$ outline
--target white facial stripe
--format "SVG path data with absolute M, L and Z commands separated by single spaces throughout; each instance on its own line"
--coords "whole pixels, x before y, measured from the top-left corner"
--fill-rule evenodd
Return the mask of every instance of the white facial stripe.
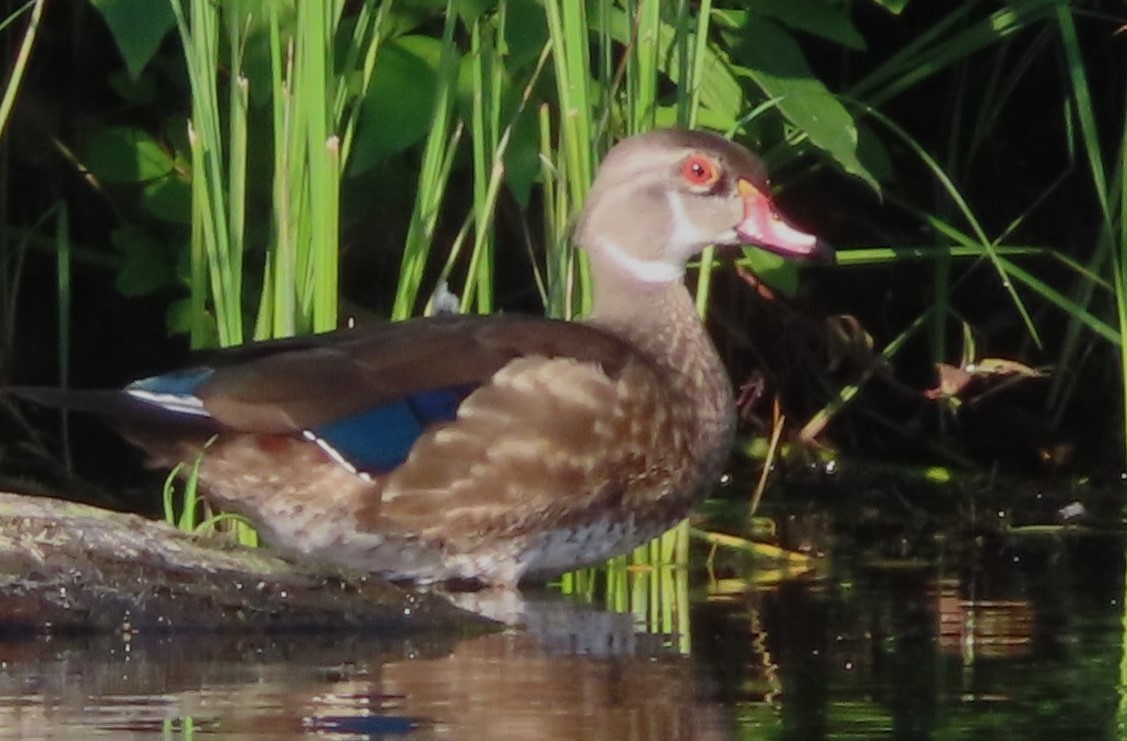
M 670 189 L 667 193 L 667 200 L 673 228 L 669 236 L 667 245 L 675 249 L 669 251 L 683 251 L 686 253 L 676 256 L 684 259 L 707 244 L 709 240 L 700 230 L 688 215 L 681 193 Z
M 632 256 L 611 240 L 603 239 L 599 245 L 601 252 L 611 259 L 614 263 L 640 281 L 653 284 L 677 282 L 681 280 L 684 274 L 684 265 L 675 264 L 661 260 L 646 260 Z

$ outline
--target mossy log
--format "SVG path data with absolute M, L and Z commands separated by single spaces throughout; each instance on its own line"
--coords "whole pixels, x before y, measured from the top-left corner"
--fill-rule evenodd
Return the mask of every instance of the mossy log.
M 0 635 L 96 631 L 288 631 L 355 630 L 397 632 L 420 630 L 482 630 L 489 621 L 459 609 L 433 594 L 408 591 L 369 575 L 318 564 L 293 563 L 263 549 L 242 548 L 220 540 L 183 533 L 162 522 L 55 499 L 0 493 Z

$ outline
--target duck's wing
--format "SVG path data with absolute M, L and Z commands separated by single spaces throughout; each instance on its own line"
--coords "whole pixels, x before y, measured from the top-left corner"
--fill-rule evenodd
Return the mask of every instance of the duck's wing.
M 130 414 L 118 414 L 121 431 L 144 446 L 143 434 L 130 434 L 130 426 L 150 428 L 158 416 L 166 437 L 179 423 L 196 435 L 201 427 L 212 431 L 268 435 L 300 434 L 328 449 L 361 473 L 385 473 L 402 463 L 418 438 L 433 425 L 455 420 L 463 403 L 517 358 L 534 358 L 541 362 L 565 358 L 591 368 L 604 377 L 613 378 L 637 353 L 617 337 L 583 324 L 524 317 L 468 316 L 405 321 L 372 328 L 257 344 L 210 353 L 201 364 L 184 371 L 142 379 L 124 388 L 115 403 Z

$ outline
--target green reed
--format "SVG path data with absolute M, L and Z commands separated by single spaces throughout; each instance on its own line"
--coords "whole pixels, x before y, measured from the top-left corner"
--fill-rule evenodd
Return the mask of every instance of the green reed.
M 192 162 L 193 216 L 191 275 L 191 336 L 196 347 L 209 343 L 209 323 L 214 320 L 220 345 L 238 344 L 248 339 L 244 328 L 244 298 L 249 286 L 261 285 L 252 336 L 258 339 L 333 329 L 337 326 L 340 185 L 344 161 L 354 136 L 360 99 L 370 81 L 376 62 L 387 5 L 363 4 L 344 35 L 343 1 L 295 4 L 294 16 L 283 16 L 279 5 L 264 3 L 258 16 L 254 5 L 189 3 L 186 10 L 179 0 L 172 0 L 192 87 L 192 114 L 189 126 Z M 252 118 L 249 102 L 255 87 L 269 95 L 273 184 L 271 192 L 271 237 L 255 275 L 246 277 L 249 133 L 267 128 Z M 247 45 L 264 37 L 269 41 L 269 79 L 251 80 L 243 67 Z M 221 105 L 222 85 L 227 84 L 227 105 Z M 338 57 L 336 43 L 343 34 L 344 50 Z
M 25 73 L 27 69 L 27 64 L 36 40 L 46 0 L 30 0 L 0 21 L 0 32 L 21 18 L 25 12 L 30 11 L 27 28 L 24 33 L 10 71 L 4 84 L 3 93 L 0 97 L 0 138 L 2 138 Z
M 1093 331 L 1118 346 L 1121 412 L 1125 458 L 1127 458 L 1127 343 L 1123 339 L 1127 324 L 1127 183 L 1127 110 L 1120 121 L 1116 139 L 1118 151 L 1105 156 L 1084 60 L 1072 10 L 1064 5 L 1057 5 L 1054 17 L 1067 69 L 1067 78 L 1073 113 L 1078 124 L 1077 137 L 1099 210 L 1100 228 L 1092 256 L 1081 271 L 1064 308 L 1070 320 L 1059 355 L 1059 364 L 1066 368 L 1076 366 L 1087 353 L 1087 333 Z M 1080 374 L 1072 373 L 1055 378 L 1050 403 L 1056 422 L 1063 416 Z M 1113 309 L 1109 311 L 1097 308 L 1106 304 L 1109 291 Z
M 0 198 L 0 371 L 9 372 L 14 350 L 16 301 L 18 290 L 20 267 L 23 261 L 23 250 L 12 247 L 16 243 L 9 224 L 7 199 Z M 0 19 L 0 33 L 5 32 L 12 25 L 26 18 L 27 23 L 0 95 L 0 141 L 4 138 L 11 113 L 24 79 L 29 59 L 38 35 L 45 0 L 30 0 Z M 8 193 L 11 184 L 8 178 L 8 170 L 6 165 L 0 173 L 0 193 Z M 0 163 L 7 164 L 7 152 L 0 152 Z M 65 269 L 69 270 L 69 255 L 67 260 L 60 259 L 60 266 L 65 262 Z M 60 309 L 64 308 L 62 301 L 67 294 L 60 293 Z M 68 315 L 60 313 L 60 321 L 66 321 Z M 64 279 L 60 276 L 60 288 Z
M 684 565 L 670 562 L 648 565 L 635 564 L 628 555 L 610 559 L 600 567 L 580 570 L 564 575 L 558 585 L 561 591 L 585 602 L 600 605 L 612 612 L 633 615 L 635 624 L 649 634 L 665 636 L 678 653 L 688 655 L 691 651 L 688 572 Z
M 375 69 L 388 4 L 364 4 L 343 24 L 344 0 L 296 4 L 290 16 L 278 5 L 187 3 L 171 0 L 186 60 L 192 92 L 192 114 L 188 125 L 192 167 L 192 224 L 190 286 L 190 331 L 193 347 L 210 345 L 213 330 L 222 347 L 246 341 L 247 298 L 257 295 L 252 337 L 259 339 L 335 329 L 338 321 L 339 211 L 342 170 L 355 135 L 360 102 Z M 258 266 L 248 259 L 248 172 L 253 132 L 272 131 L 269 150 L 272 174 L 270 237 Z M 266 38 L 270 68 L 267 79 L 251 79 L 243 65 L 247 45 Z M 249 101 L 257 88 L 270 98 L 268 127 L 255 118 Z M 220 103 L 226 85 L 226 105 Z

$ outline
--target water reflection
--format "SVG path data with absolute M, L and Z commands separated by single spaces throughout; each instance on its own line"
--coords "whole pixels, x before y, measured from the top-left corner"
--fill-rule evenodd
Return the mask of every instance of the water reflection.
M 247 637 L 209 635 L 48 637 L 0 644 L 0 738 L 239 738 L 804 739 L 830 737 L 955 738 L 1096 738 L 1116 735 L 1124 562 L 1120 535 L 1099 537 L 1011 541 L 946 562 L 885 562 L 833 553 L 818 570 L 800 577 L 761 581 L 695 578 L 690 620 L 656 621 L 621 604 L 618 611 L 571 603 L 552 593 L 487 606 L 495 614 L 517 615 L 529 628 L 473 637 L 338 635 Z M 660 625 L 681 625 L 690 635 L 664 633 Z
M 704 697 L 692 660 L 680 654 L 670 637 L 638 634 L 633 617 L 564 603 L 558 595 L 532 605 L 531 630 L 511 630 L 457 641 L 438 639 L 393 640 L 362 636 L 312 636 L 251 639 L 213 636 L 48 638 L 0 646 L 0 736 L 37 738 L 47 729 L 59 736 L 100 733 L 115 737 L 223 735 L 287 738 L 316 734 L 318 738 L 393 737 L 429 738 L 626 739 L 727 739 L 724 709 Z M 570 622 L 560 616 L 570 612 L 576 617 Z
M 1022 656 L 1031 650 L 1035 623 L 1035 608 L 1029 599 L 978 599 L 963 597 L 960 581 L 953 579 L 939 579 L 932 585 L 938 622 L 939 645 L 941 650 L 964 657 L 968 662 L 978 659 L 1016 657 Z

